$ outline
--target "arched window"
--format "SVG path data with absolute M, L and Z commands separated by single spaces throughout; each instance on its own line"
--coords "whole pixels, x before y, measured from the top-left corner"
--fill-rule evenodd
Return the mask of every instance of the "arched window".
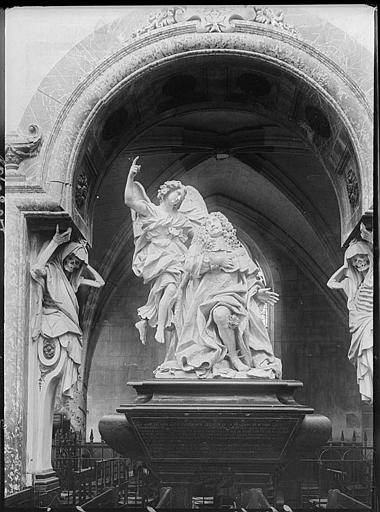
M 243 245 L 247 251 L 249 255 L 259 269 L 258 275 L 263 282 L 265 288 L 272 288 L 272 276 L 270 275 L 270 271 L 264 272 L 262 266 L 258 260 L 252 252 L 252 251 L 248 244 L 244 241 L 240 239 Z M 272 332 L 273 320 L 273 307 L 267 304 L 263 304 L 260 306 L 261 316 L 264 324 L 268 332 L 271 339 L 273 334 Z M 255 246 L 254 252 L 261 255 L 261 251 Z

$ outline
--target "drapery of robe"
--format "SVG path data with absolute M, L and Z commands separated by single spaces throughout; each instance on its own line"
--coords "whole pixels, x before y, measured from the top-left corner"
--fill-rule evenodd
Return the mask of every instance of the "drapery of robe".
M 356 366 L 357 374 L 357 382 L 359 386 L 359 390 L 364 401 L 372 402 L 373 396 L 373 253 L 369 244 L 365 242 L 356 242 L 349 246 L 345 253 L 343 268 L 345 277 L 341 281 L 331 280 L 329 282 L 330 287 L 338 287 L 343 289 L 347 296 L 347 307 L 349 311 L 349 327 L 351 335 L 351 341 L 348 353 L 348 357 L 351 363 Z M 369 268 L 364 278 L 358 270 L 356 270 L 351 261 L 354 256 L 363 255 L 368 255 L 369 261 Z
M 281 377 L 281 361 L 274 356 L 272 345 L 262 319 L 258 304 L 254 297 L 258 289 L 264 285 L 257 275 L 259 270 L 243 247 L 223 252 L 234 258 L 235 267 L 227 272 L 221 269 L 205 271 L 204 261 L 209 255 L 196 244 L 192 244 L 185 262 L 185 269 L 191 277 L 182 302 L 180 326 L 175 356 L 180 367 L 185 371 L 194 371 L 200 376 L 218 372 L 226 363 L 227 350 L 219 336 L 216 324 L 213 319 L 213 311 L 218 306 L 225 306 L 230 310 L 233 320 L 237 350 L 243 363 L 252 368 L 263 370 L 262 375 Z
M 172 283 L 178 285 L 184 270 L 183 267 L 187 250 L 185 243 L 192 228 L 192 225 L 187 217 L 181 213 L 170 215 L 157 206 L 150 202 L 144 201 L 148 213 L 144 215 L 139 214 L 139 221 L 141 225 L 141 234 L 135 241 L 135 248 L 132 265 L 133 272 L 144 279 L 144 284 L 149 282 L 152 284 L 146 304 L 138 309 L 139 316 L 143 319 L 147 319 L 151 327 L 156 327 L 158 322 L 158 308 L 163 293 L 168 284 Z M 172 308 L 169 307 L 164 327 L 171 326 L 173 319 Z
M 77 382 L 82 350 L 82 331 L 79 324 L 79 306 L 76 295 L 81 279 L 81 275 L 87 261 L 87 252 L 80 243 L 70 242 L 57 249 L 44 267 L 40 268 L 35 266 L 31 268 L 31 274 L 38 286 L 36 312 L 32 333 L 32 339 L 36 342 L 39 338 L 48 339 L 57 339 L 62 347 L 67 351 L 68 359 L 64 371 L 62 382 L 62 392 L 69 397 L 73 397 L 73 386 Z M 73 254 L 80 258 L 83 262 L 80 268 L 72 273 L 68 279 L 63 268 L 63 261 L 69 254 Z

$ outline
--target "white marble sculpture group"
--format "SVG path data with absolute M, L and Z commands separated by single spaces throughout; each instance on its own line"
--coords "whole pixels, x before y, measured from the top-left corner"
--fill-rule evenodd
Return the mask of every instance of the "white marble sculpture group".
M 140 333 L 141 342 L 145 343 L 148 326 L 155 328 L 155 339 L 160 343 L 167 343 L 166 359 L 155 371 L 156 378 L 188 377 L 201 378 L 225 377 L 230 378 L 261 377 L 274 379 L 281 377 L 281 361 L 274 356 L 272 345 L 261 316 L 260 307 L 266 303 L 275 304 L 279 299 L 278 294 L 265 287 L 257 266 L 236 236 L 236 231 L 226 217 L 220 212 L 209 213 L 202 197 L 194 187 L 184 185 L 178 181 L 167 181 L 159 188 L 158 195 L 159 206 L 154 204 L 148 198 L 142 185 L 134 179 L 140 168 L 136 156 L 130 169 L 125 190 L 125 204 L 131 208 L 135 241 L 135 250 L 133 260 L 133 271 L 151 285 L 147 303 L 137 311 L 141 319 L 136 325 Z
M 141 167 L 136 156 L 130 168 L 125 189 L 124 203 L 131 208 L 135 248 L 133 259 L 133 272 L 151 286 L 147 303 L 138 309 L 140 320 L 136 323 L 142 343 L 146 343 L 148 327 L 154 328 L 156 341 L 166 344 L 166 358 L 155 371 L 156 378 L 281 378 L 281 361 L 274 356 L 273 348 L 261 315 L 263 304 L 275 305 L 279 299 L 278 294 L 265 287 L 260 270 L 236 235 L 236 230 L 221 212 L 209 213 L 201 195 L 193 186 L 185 186 L 179 181 L 166 181 L 158 190 L 158 205 L 151 202 L 141 184 L 134 179 Z M 100 287 L 105 283 L 97 272 L 88 265 L 88 253 L 84 242 L 70 242 L 71 230 L 61 233 L 58 228 L 49 244 L 40 253 L 31 273 L 37 287 L 37 305 L 32 338 L 36 343 L 41 375 L 40 390 L 46 388 L 46 399 L 52 408 L 58 380 L 62 385 L 62 395 L 70 397 L 78 378 L 78 370 L 81 360 L 81 329 L 79 323 L 76 293 L 80 285 Z M 352 338 L 348 356 L 357 369 L 357 379 L 363 400 L 372 402 L 373 354 L 373 256 L 372 234 L 362 226 L 361 240 L 352 242 L 345 254 L 344 264 L 328 281 L 329 288 L 342 288 L 348 297 L 349 325 Z M 93 279 L 86 279 L 81 275 L 86 268 Z M 47 385 L 51 379 L 54 385 Z

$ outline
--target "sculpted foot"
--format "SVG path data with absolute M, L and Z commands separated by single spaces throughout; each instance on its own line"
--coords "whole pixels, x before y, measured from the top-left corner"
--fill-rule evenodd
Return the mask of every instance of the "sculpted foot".
M 165 343 L 164 330 L 162 329 L 157 329 L 155 336 L 156 341 L 160 343 Z
M 135 327 L 138 329 L 140 337 L 140 341 L 144 344 L 146 343 L 147 335 L 147 320 L 143 319 L 145 320 L 141 320 L 135 324 Z
M 232 355 L 234 356 L 230 356 L 230 360 L 234 368 L 238 371 L 244 372 L 249 370 L 250 369 L 247 365 L 240 361 L 239 357 L 236 355 Z

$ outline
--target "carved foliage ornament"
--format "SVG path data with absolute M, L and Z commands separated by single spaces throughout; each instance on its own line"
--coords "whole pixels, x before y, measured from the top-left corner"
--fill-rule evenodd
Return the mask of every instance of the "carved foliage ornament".
M 5 150 L 5 164 L 18 167 L 21 162 L 25 159 L 37 156 L 41 148 L 43 140 L 40 128 L 34 124 L 29 125 L 29 133 L 27 134 L 16 133 L 11 135 L 7 138 Z
M 83 170 L 78 176 L 75 187 L 75 201 L 78 208 L 81 209 L 84 207 L 88 195 L 89 185 L 88 178 L 85 172 Z
M 233 6 L 233 10 L 230 8 L 201 8 L 198 6 L 190 6 L 186 8 L 180 7 L 173 7 L 156 12 L 149 17 L 146 25 L 132 34 L 132 39 L 157 29 L 183 22 L 197 22 L 196 29 L 197 32 L 232 32 L 236 29 L 234 22 L 239 20 L 249 22 L 269 25 L 288 32 L 300 38 L 300 35 L 294 27 L 284 22 L 284 14 L 280 11 L 276 12 L 270 8 L 264 7 L 257 7 L 249 5 L 244 7 Z
M 346 186 L 349 199 L 350 203 L 353 208 L 357 207 L 359 203 L 359 186 L 357 178 L 355 172 L 350 167 L 345 173 Z

